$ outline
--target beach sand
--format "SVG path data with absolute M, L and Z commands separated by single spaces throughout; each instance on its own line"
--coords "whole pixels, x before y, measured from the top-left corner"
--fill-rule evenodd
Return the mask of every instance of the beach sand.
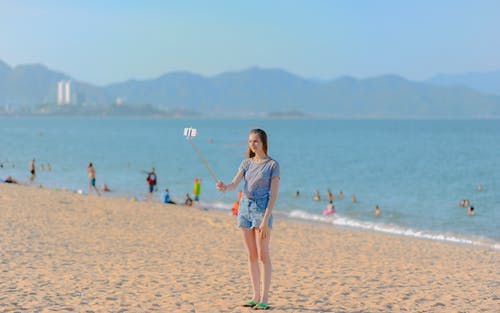
M 224 213 L 149 202 L 133 202 L 125 198 L 88 196 L 34 187 L 0 184 L 0 312 L 248 312 L 252 310 L 239 306 L 252 297 L 245 255 L 240 232 L 235 226 L 235 218 Z M 431 241 L 275 219 L 271 243 L 271 255 L 273 262 L 273 275 L 269 302 L 273 312 L 493 312 L 500 308 L 500 250 Z

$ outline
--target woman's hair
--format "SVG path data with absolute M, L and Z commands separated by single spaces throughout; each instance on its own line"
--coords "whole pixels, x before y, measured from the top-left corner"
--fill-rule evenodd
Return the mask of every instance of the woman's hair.
M 267 135 L 265 131 L 261 129 L 253 129 L 249 132 L 249 136 L 251 134 L 257 134 L 259 137 L 263 145 L 263 150 L 266 155 L 268 146 L 267 141 Z M 255 156 L 255 154 L 248 146 L 246 156 L 247 158 L 251 158 Z

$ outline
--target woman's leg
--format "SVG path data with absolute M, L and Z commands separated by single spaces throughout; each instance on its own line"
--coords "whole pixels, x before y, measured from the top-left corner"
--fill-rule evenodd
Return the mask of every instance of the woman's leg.
M 256 232 L 254 228 L 248 229 L 243 228 L 242 231 L 244 241 L 248 256 L 248 263 L 249 269 L 253 290 L 254 295 L 252 301 L 257 302 L 260 300 L 260 274 L 258 260 L 258 256 L 256 240 Z
M 272 267 L 269 250 L 269 244 L 271 232 L 270 228 L 265 239 L 261 238 L 259 233 L 256 234 L 257 238 L 257 246 L 258 250 L 259 258 L 263 266 L 262 289 L 262 296 L 260 302 L 267 304 L 268 302 L 268 294 L 270 286 L 271 279 Z

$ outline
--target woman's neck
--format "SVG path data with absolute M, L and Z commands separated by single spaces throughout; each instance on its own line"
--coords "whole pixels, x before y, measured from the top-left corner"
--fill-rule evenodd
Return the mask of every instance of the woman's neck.
M 255 156 L 253 157 L 255 161 L 260 161 L 268 159 L 268 158 L 267 154 L 266 154 L 262 152 L 263 153 L 255 153 Z

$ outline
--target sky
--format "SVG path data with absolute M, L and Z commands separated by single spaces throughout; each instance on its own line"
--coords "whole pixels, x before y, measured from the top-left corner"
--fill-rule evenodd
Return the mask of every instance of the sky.
M 346 75 L 363 78 L 387 74 L 396 74 L 412 80 L 423 80 L 440 73 L 449 74 L 500 70 L 500 1 L 496 0 L 330 0 L 279 1 L 267 0 L 240 1 L 196 0 L 173 1 L 47 0 L 0 0 L 0 59 L 11 66 L 39 63 L 84 82 L 101 85 L 133 79 L 151 79 L 172 71 L 188 71 L 210 77 L 228 71 L 238 71 L 252 67 L 279 68 L 306 78 L 331 79 Z

